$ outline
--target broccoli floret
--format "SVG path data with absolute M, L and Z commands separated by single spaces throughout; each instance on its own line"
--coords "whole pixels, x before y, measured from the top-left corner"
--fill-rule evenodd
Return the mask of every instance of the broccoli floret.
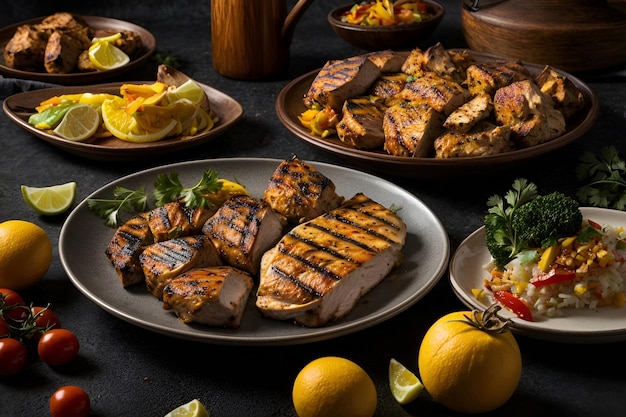
M 583 218 L 577 201 L 570 197 L 558 192 L 538 196 L 520 207 L 512 214 L 512 225 L 520 246 L 526 248 L 548 247 L 556 244 L 557 238 L 574 235 L 580 230 Z

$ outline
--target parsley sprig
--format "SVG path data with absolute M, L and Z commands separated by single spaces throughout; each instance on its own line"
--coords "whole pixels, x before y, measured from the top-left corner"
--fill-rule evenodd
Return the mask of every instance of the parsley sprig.
M 176 172 L 158 174 L 154 186 L 152 193 L 146 192 L 143 186 L 135 190 L 119 186 L 114 188 L 112 199 L 87 199 L 87 207 L 97 215 L 105 220 L 106 225 L 110 227 L 118 227 L 122 222 L 122 212 L 133 214 L 147 211 L 150 207 L 149 201 L 152 197 L 156 208 L 172 201 L 181 200 L 189 209 L 204 208 L 210 208 L 213 204 L 207 195 L 218 192 L 223 185 L 218 180 L 218 174 L 213 170 L 209 169 L 203 173 L 202 177 L 193 187 L 186 187 L 182 185 Z
M 579 163 L 576 168 L 576 175 L 579 181 L 583 184 L 576 190 L 576 195 L 581 203 L 587 204 L 598 207 L 611 208 L 619 210 L 626 210 L 626 163 L 614 146 L 608 146 L 600 149 L 598 156 L 589 150 L 581 155 Z

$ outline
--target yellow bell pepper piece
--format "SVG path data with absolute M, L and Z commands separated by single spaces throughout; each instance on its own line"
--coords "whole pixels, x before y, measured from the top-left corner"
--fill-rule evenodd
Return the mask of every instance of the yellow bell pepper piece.
M 555 245 L 546 249 L 541 255 L 541 257 L 538 263 L 539 268 L 544 272 L 548 272 L 552 264 L 560 252 L 561 246 L 559 245 Z

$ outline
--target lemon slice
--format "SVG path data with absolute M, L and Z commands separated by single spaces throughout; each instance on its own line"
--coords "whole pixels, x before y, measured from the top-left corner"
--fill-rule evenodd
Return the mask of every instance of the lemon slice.
M 208 412 L 200 401 L 195 399 L 188 403 L 180 406 L 165 415 L 165 417 L 210 417 Z
M 76 182 L 68 182 L 68 183 L 46 187 L 32 187 L 21 184 L 21 190 L 23 198 L 29 206 L 41 214 L 48 215 L 58 215 L 68 210 L 72 205 L 75 198 Z
M 424 388 L 420 380 L 402 364 L 392 358 L 389 364 L 389 383 L 392 394 L 398 403 L 403 404 L 407 404 L 415 400 L 420 394 Z
M 100 116 L 97 110 L 89 105 L 84 104 L 80 104 L 72 107 L 68 110 L 59 124 L 54 130 L 56 134 L 68 140 L 75 141 L 82 141 L 92 136 L 97 130 L 100 124 Z
M 171 104 L 177 101 L 182 99 L 186 99 L 197 105 L 202 104 L 205 99 L 205 93 L 203 89 L 193 80 L 189 79 L 178 87 L 174 88 L 170 88 L 167 93 L 168 99 Z
M 101 70 L 108 70 L 120 67 L 128 63 L 130 60 L 129 56 L 116 46 L 106 41 L 97 41 L 92 44 L 88 51 L 88 55 L 89 59 L 96 69 Z

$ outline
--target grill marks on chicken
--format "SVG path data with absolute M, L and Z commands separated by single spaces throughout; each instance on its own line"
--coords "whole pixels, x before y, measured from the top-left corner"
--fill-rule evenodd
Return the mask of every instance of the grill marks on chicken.
M 218 266 L 193 269 L 179 275 L 168 282 L 163 291 L 163 307 L 168 310 L 172 310 L 183 323 L 195 322 L 206 325 L 233 328 L 239 328 L 248 299 L 253 287 L 253 280 L 247 273 L 229 266 Z
M 294 157 L 281 162 L 269 180 L 262 199 L 276 212 L 285 217 L 290 224 L 298 224 L 312 219 L 339 206 L 345 200 L 335 192 L 335 184 L 312 165 Z
M 150 211 L 148 215 L 148 223 L 151 231 L 154 236 L 156 241 L 162 241 L 179 236 L 185 236 L 199 233 L 207 219 L 213 215 L 216 210 L 204 209 L 206 208 L 188 209 L 181 201 L 176 201 L 167 203 Z
M 394 213 L 362 194 L 357 194 L 338 208 L 294 228 L 273 248 L 264 255 L 261 262 L 260 284 L 257 293 L 256 306 L 264 316 L 282 320 L 290 319 L 304 326 L 317 327 L 342 318 L 350 312 L 360 298 L 378 284 L 400 261 L 406 234 L 406 225 Z
M 203 233 L 210 238 L 217 249 L 224 263 L 234 266 L 254 275 L 258 272 L 260 258 L 267 249 L 276 243 L 282 234 L 283 224 L 282 220 L 271 208 L 267 203 L 249 196 L 235 196 L 226 201 L 211 218 L 207 220 L 202 229 Z
M 570 122 L 585 105 L 584 95 L 573 82 L 548 66 L 536 77 L 519 61 L 477 62 L 469 51 L 446 50 L 440 42 L 423 51 L 417 47 L 407 54 L 393 56 L 393 65 L 385 66 L 390 55 L 387 51 L 366 54 L 340 61 L 334 61 L 319 72 L 303 102 L 310 108 L 314 105 L 328 106 L 328 94 L 341 89 L 344 93 L 333 98 L 332 111 L 342 114 L 333 123 L 339 139 L 344 143 L 359 149 L 381 149 L 392 155 L 404 157 L 432 157 L 439 158 L 485 156 L 531 147 L 547 142 L 563 134 L 566 130 L 565 122 Z M 353 64 L 366 58 L 373 61 L 381 73 L 365 92 L 349 87 L 353 79 L 370 79 L 357 73 L 363 70 Z M 331 67 L 351 69 L 349 78 L 335 77 L 326 88 L 321 80 L 329 77 Z M 398 56 L 406 58 L 396 72 Z M 416 126 L 407 125 L 408 120 L 416 121 Z M 438 128 L 433 127 L 435 121 L 441 124 Z M 338 102 L 341 98 L 343 102 L 342 108 Z

